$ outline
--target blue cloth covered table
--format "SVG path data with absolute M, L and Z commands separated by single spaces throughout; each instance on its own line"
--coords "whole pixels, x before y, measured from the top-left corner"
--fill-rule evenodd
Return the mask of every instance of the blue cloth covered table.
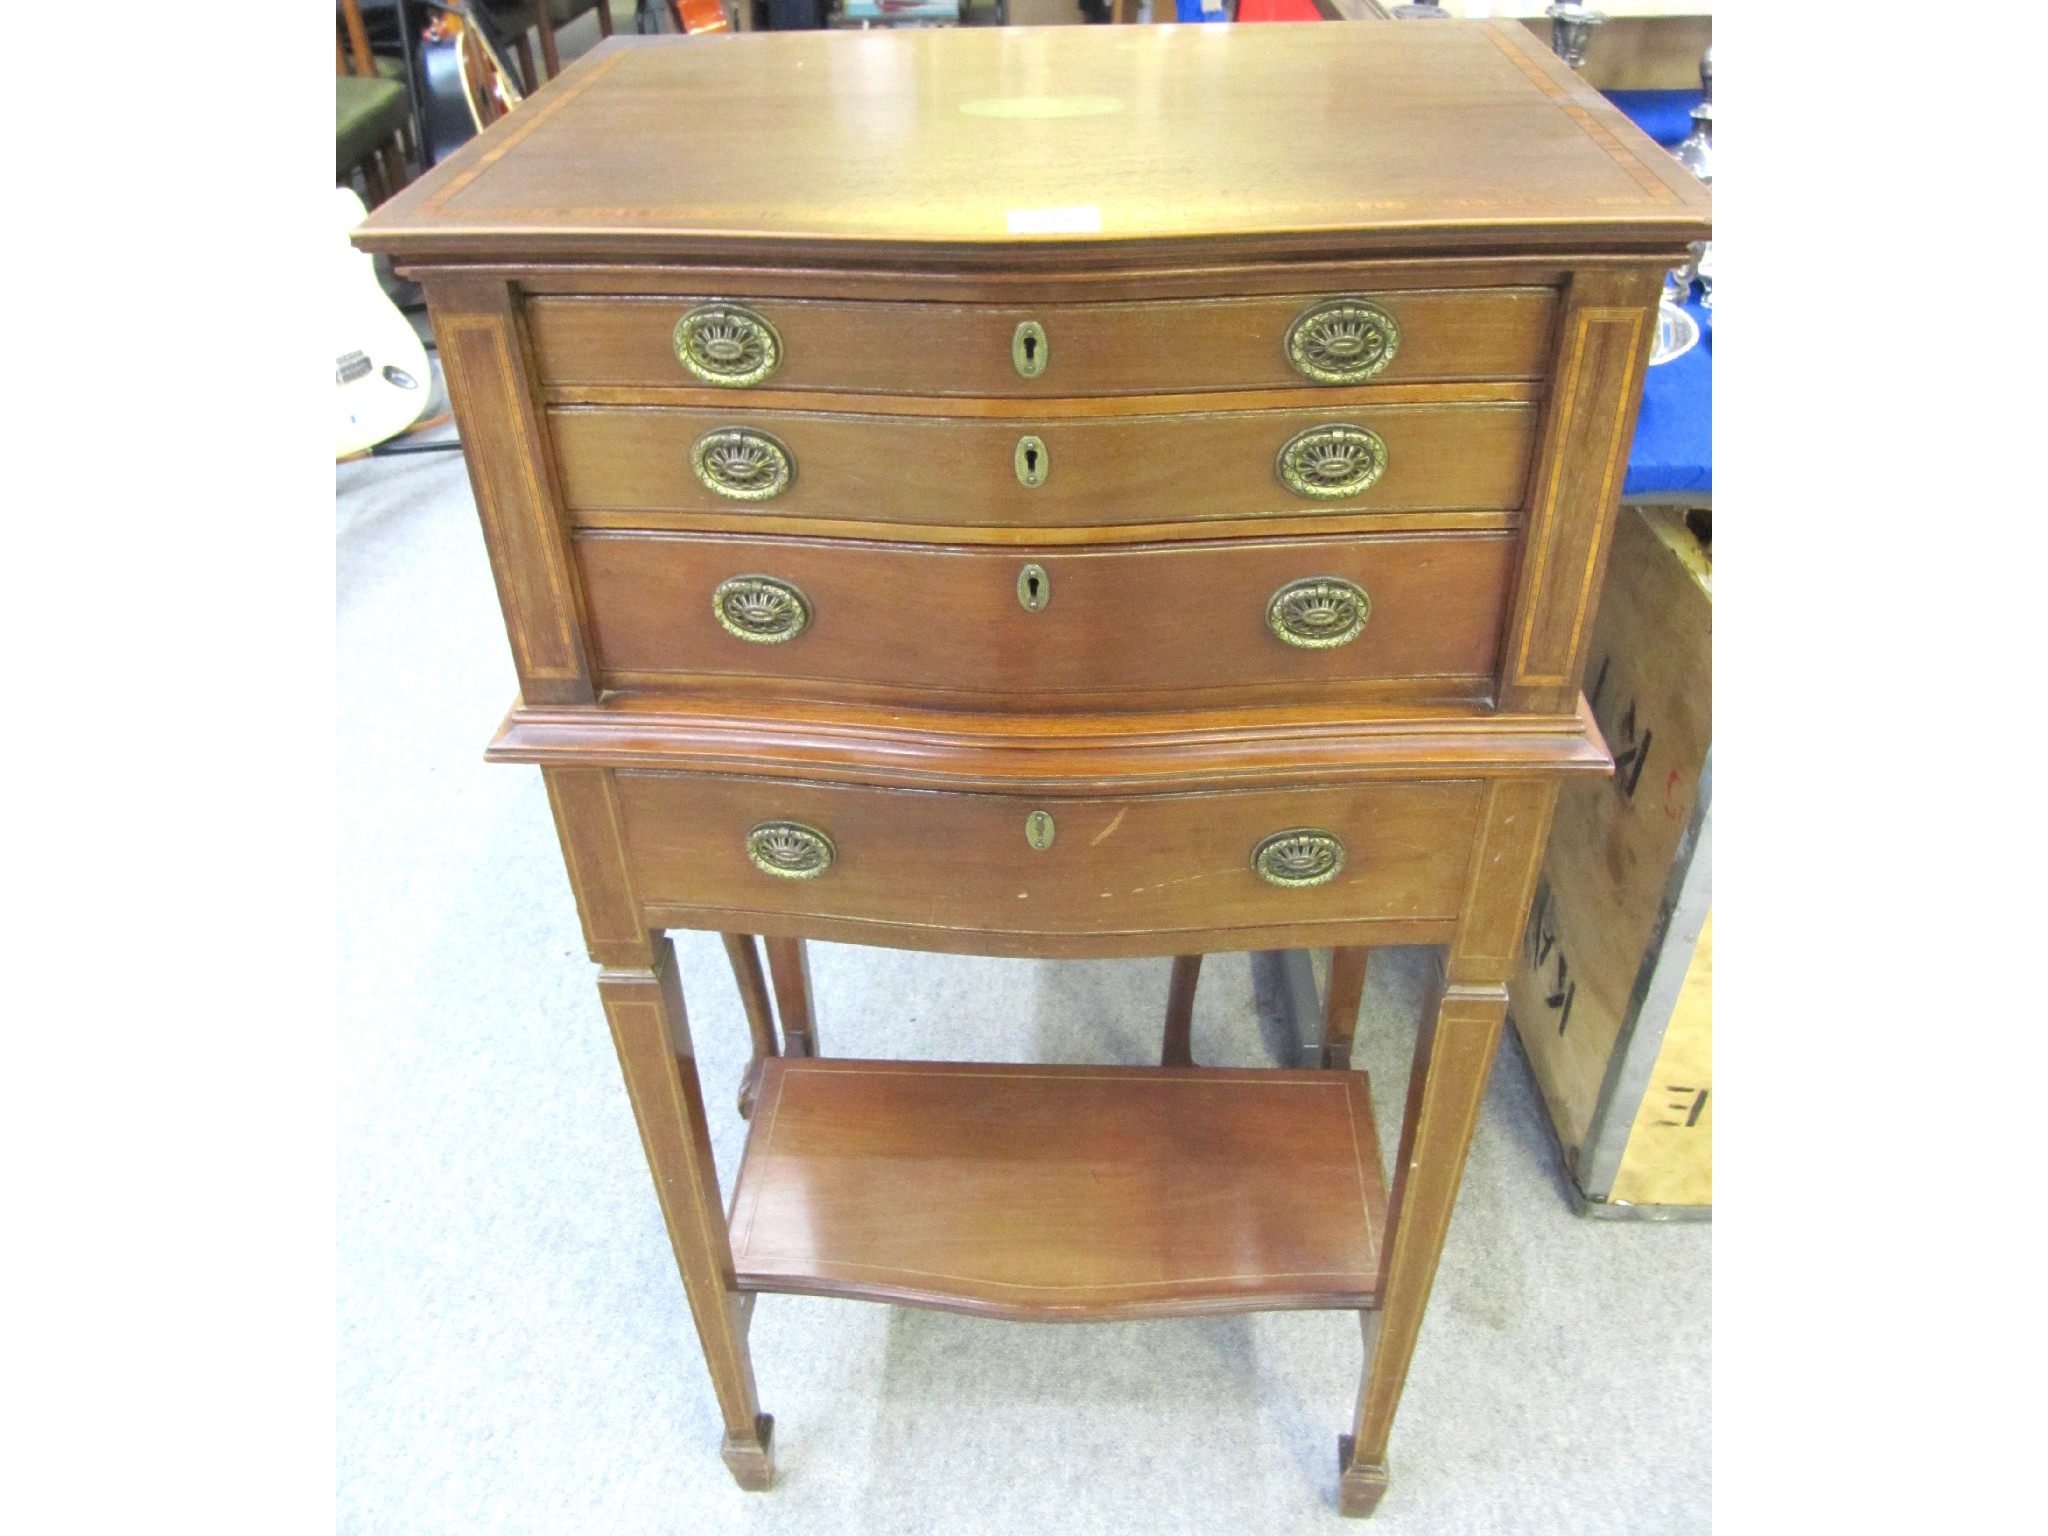
M 1698 284 L 1685 308 L 1701 326 L 1701 341 L 1683 356 L 1649 370 L 1623 490 L 1624 498 L 1661 500 L 1696 495 L 1703 504 L 1712 500 L 1712 311 L 1698 303 Z M 1690 130 L 1689 110 L 1703 97 L 1699 91 L 1618 91 L 1609 94 L 1611 100 L 1653 139 L 1668 146 L 1678 143 Z
M 1648 370 L 1643 399 L 1623 488 L 1624 498 L 1665 498 L 1682 493 L 1698 493 L 1704 501 L 1712 497 L 1712 314 L 1694 298 L 1684 307 L 1701 326 L 1701 341 L 1684 355 Z
M 1704 92 L 1697 90 L 1668 91 L 1658 90 L 1619 91 L 1605 92 L 1608 99 L 1656 142 L 1668 148 L 1680 143 L 1690 132 L 1690 110 L 1703 99 Z

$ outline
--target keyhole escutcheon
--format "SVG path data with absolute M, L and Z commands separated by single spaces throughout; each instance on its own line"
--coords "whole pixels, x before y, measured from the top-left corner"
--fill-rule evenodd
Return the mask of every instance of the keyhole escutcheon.
M 1049 473 L 1049 455 L 1044 443 L 1037 436 L 1027 435 L 1019 439 L 1014 456 L 1015 471 L 1019 483 L 1027 488 L 1035 488 L 1043 484 Z
M 1037 563 L 1026 563 L 1020 571 L 1017 583 L 1017 593 L 1020 604 L 1026 611 L 1035 612 L 1043 610 L 1050 601 L 1050 583 L 1048 573 Z
M 1030 813 L 1026 820 L 1026 835 L 1029 846 L 1037 851 L 1045 851 L 1050 848 L 1056 835 L 1056 827 L 1053 816 L 1042 808 Z
M 1012 353 L 1013 363 L 1018 374 L 1025 378 L 1036 378 L 1044 372 L 1048 356 L 1047 337 L 1042 327 L 1037 321 L 1025 321 L 1018 325 L 1013 336 Z

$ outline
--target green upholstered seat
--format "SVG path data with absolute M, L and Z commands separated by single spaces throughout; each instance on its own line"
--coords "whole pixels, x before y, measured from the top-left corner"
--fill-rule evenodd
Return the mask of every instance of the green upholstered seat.
M 337 178 L 344 178 L 398 132 L 407 115 L 407 99 L 404 87 L 393 80 L 342 75 L 336 76 Z

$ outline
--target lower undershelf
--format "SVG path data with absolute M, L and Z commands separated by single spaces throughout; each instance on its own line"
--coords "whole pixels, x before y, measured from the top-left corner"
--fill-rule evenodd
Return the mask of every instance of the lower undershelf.
M 1024 1320 L 1092 1320 L 1303 1308 L 1354 1309 L 1373 1307 L 1386 1199 L 1366 1078 L 1359 1072 L 1095 1067 L 776 1059 L 767 1062 L 731 1212 L 732 1247 L 740 1289 L 845 1296 Z

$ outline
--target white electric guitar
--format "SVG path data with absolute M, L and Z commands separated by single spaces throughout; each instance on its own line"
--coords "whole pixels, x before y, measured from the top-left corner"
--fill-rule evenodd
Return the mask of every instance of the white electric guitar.
M 346 235 L 367 216 L 363 202 L 349 187 L 334 189 L 343 268 L 336 290 L 337 458 L 361 452 L 407 429 L 424 414 L 431 394 L 431 374 L 426 350 L 418 335 L 378 282 L 372 256 L 349 245 Z

